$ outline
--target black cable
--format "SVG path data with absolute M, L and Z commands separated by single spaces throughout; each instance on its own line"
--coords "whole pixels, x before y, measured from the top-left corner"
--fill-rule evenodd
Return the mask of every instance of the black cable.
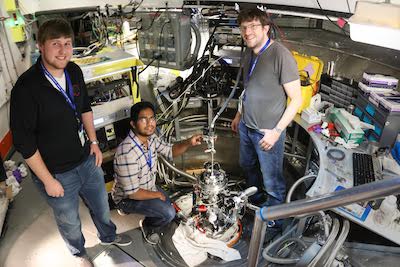
M 338 149 L 332 148 L 327 151 L 327 157 L 334 160 L 339 161 L 343 160 L 345 157 L 345 153 L 342 151 Z
M 213 51 L 210 49 L 209 48 L 211 45 L 216 29 L 218 27 L 219 23 L 219 20 L 216 25 L 215 25 L 213 30 L 207 42 L 203 51 L 202 57 L 204 56 L 206 51 L 209 50 L 211 52 Z
M 160 12 L 160 7 L 155 14 L 148 28 L 146 29 L 142 29 L 143 31 L 147 31 L 151 29 L 157 16 Z
M 334 25 L 342 31 L 343 31 L 343 33 L 347 36 L 349 36 L 349 33 L 347 32 L 342 28 L 338 25 L 337 24 L 337 23 L 331 20 L 328 15 L 324 14 L 323 10 L 319 2 L 319 0 L 316 0 L 317 3 L 320 9 L 322 15 L 323 15 Z
M 162 34 L 164 30 L 165 25 L 166 25 L 171 22 L 170 21 L 169 19 L 165 22 L 164 22 L 161 28 L 159 35 L 158 46 L 158 50 L 159 56 L 157 64 L 157 71 L 155 79 L 157 81 L 158 79 L 160 67 L 160 60 L 162 59 L 161 50 L 161 44 Z M 165 59 L 166 61 L 167 59 L 167 54 Z M 165 47 L 165 44 L 164 45 Z
M 154 61 L 158 59 L 158 69 L 156 77 L 156 81 L 158 78 L 159 65 L 161 64 L 159 62 L 161 58 L 161 39 L 163 30 L 166 24 L 170 23 L 170 21 L 166 21 L 162 26 L 161 29 L 159 36 L 158 47 L 159 56 L 153 55 L 153 57 L 151 61 L 147 64 L 145 68 L 138 73 L 138 75 L 139 75 L 147 69 Z M 136 42 L 137 44 L 137 41 Z
M 138 5 L 137 7 L 132 10 L 132 14 L 138 9 L 143 2 L 145 0 L 141 0 L 141 1 Z
M 139 75 L 147 69 L 156 59 L 157 58 L 153 58 L 148 64 L 149 65 L 145 65 L 147 66 L 137 74 Z
M 169 20 L 165 21 L 161 27 L 160 34 L 159 32 L 158 48 L 158 52 L 160 55 L 161 57 L 161 43 L 163 35 L 164 28 L 169 22 L 170 24 L 170 20 L 168 19 Z M 166 46 L 165 42 L 164 44 L 164 48 Z M 165 38 L 164 39 L 165 41 Z
M 349 1 L 347 0 L 346 1 L 349 12 L 350 13 L 352 13 L 350 8 Z
M 136 40 L 135 38 L 136 48 L 139 59 L 141 59 L 140 54 L 140 50 L 138 44 L 138 32 L 136 32 Z

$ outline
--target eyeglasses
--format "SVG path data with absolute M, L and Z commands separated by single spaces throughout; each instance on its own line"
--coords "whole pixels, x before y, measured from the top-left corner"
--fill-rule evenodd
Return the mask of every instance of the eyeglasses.
M 239 27 L 241 32 L 245 32 L 247 29 L 251 29 L 249 30 L 253 31 L 257 28 L 256 27 L 260 26 L 264 26 L 261 24 L 251 24 L 247 26 L 241 26 Z
M 156 118 L 153 116 L 151 117 L 140 117 L 138 118 L 138 122 L 143 124 L 154 123 L 156 122 Z

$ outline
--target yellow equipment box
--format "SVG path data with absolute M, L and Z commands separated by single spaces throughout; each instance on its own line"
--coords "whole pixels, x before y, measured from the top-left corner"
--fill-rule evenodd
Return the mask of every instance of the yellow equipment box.
M 16 43 L 20 42 L 24 42 L 26 40 L 25 36 L 24 27 L 23 25 L 15 25 L 17 26 L 12 26 L 10 29 L 12 41 Z
M 313 95 L 315 95 L 318 91 L 320 78 L 322 74 L 323 68 L 323 61 L 316 57 L 304 55 L 294 51 L 291 51 L 297 63 L 298 67 L 301 84 L 303 103 L 301 107 L 299 108 L 298 113 L 301 113 L 303 109 L 307 108 L 310 104 L 310 101 Z M 291 101 L 288 97 L 288 103 Z
M 14 0 L 5 0 L 5 10 L 8 12 L 15 12 L 17 9 L 16 1 Z

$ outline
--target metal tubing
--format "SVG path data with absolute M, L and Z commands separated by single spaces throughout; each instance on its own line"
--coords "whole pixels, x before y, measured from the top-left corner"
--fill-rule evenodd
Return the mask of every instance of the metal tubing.
M 258 259 L 261 252 L 261 245 L 262 243 L 263 245 L 266 228 L 267 227 L 266 223 L 261 220 L 255 219 L 251 237 L 251 241 L 249 247 L 248 257 L 249 261 L 248 262 L 248 266 L 257 266 Z M 260 214 L 257 211 L 256 214 Z
M 334 192 L 319 196 L 317 196 L 307 199 L 295 201 L 287 204 L 282 204 L 270 207 L 263 207 L 260 212 L 256 212 L 255 221 L 249 248 L 249 257 L 248 266 L 254 267 L 258 261 L 261 242 L 260 244 L 261 227 L 257 226 L 261 223 L 261 215 L 267 221 L 285 218 L 298 215 L 329 209 L 346 205 L 361 201 L 366 201 L 371 200 L 389 195 L 397 195 L 400 191 L 400 177 L 396 177 L 362 185 L 347 189 Z
M 179 141 L 181 140 L 181 135 L 180 128 L 179 119 L 178 117 L 174 119 L 175 132 L 176 140 Z M 178 108 L 176 103 L 174 101 L 173 106 L 173 110 L 174 114 L 177 114 L 178 112 Z
M 286 201 L 286 203 L 290 203 L 291 202 L 291 198 L 294 192 L 298 185 L 302 183 L 304 181 L 308 179 L 312 178 L 316 179 L 317 175 L 311 174 L 309 175 L 303 176 L 303 177 L 299 179 L 292 185 L 287 194 Z
M 338 238 L 336 243 L 333 248 L 333 249 L 330 253 L 330 255 L 328 259 L 325 263 L 324 266 L 329 266 L 333 265 L 333 261 L 334 261 L 338 253 L 346 239 L 349 233 L 350 229 L 350 224 L 348 220 L 345 220 L 343 224 L 341 233 Z
M 176 173 L 186 178 L 190 181 L 195 182 L 197 181 L 197 178 L 179 169 L 172 164 L 168 161 L 162 156 L 159 156 L 159 159 L 169 168 Z
M 322 266 L 317 264 L 319 263 L 319 262 L 323 257 L 329 250 L 332 246 L 337 237 L 338 233 L 339 233 L 340 223 L 338 219 L 336 218 L 334 218 L 333 222 L 332 229 L 328 237 L 325 241 L 325 242 L 316 255 L 308 265 L 310 265 L 307 267 L 311 267 Z
M 397 195 L 400 191 L 400 177 L 388 179 L 366 184 L 348 189 L 338 191 L 310 198 L 292 202 L 288 204 L 277 205 L 262 209 L 262 215 L 267 221 L 290 217 L 291 216 L 304 214 L 321 210 L 324 210 L 336 207 L 343 206 L 357 202 L 371 200 L 390 195 Z
M 306 157 L 304 156 L 299 155 L 286 152 L 283 153 L 285 154 L 283 155 L 288 156 L 301 159 L 304 160 L 306 160 Z
M 299 124 L 296 123 L 294 127 L 295 127 L 294 134 L 293 138 L 292 143 L 291 153 L 294 154 L 295 154 L 296 149 L 295 151 L 295 149 L 297 144 L 297 140 L 299 131 Z

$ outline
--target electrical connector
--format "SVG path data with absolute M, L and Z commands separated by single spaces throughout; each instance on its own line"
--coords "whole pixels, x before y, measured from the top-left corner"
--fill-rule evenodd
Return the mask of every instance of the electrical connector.
M 161 59 L 162 55 L 160 53 L 156 52 L 155 52 L 153 56 L 154 59 L 156 60 Z

